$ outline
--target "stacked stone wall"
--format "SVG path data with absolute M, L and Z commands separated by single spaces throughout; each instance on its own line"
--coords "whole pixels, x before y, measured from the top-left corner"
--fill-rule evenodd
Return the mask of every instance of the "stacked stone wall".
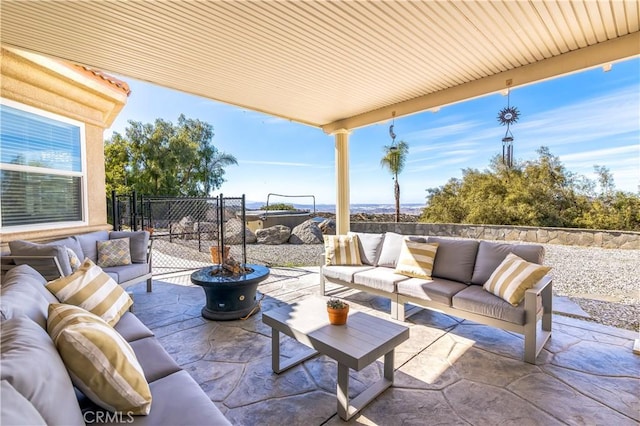
M 421 235 L 444 236 L 490 240 L 513 241 L 518 241 L 536 243 L 608 248 L 621 249 L 640 249 L 640 232 L 595 230 L 568 228 L 546 228 L 511 226 L 447 224 L 414 223 L 376 222 L 351 222 L 351 231 L 358 232 L 380 233 L 388 231 L 406 235 Z

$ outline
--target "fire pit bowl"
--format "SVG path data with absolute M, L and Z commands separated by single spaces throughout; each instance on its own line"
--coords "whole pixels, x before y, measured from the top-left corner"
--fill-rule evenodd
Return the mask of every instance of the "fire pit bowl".
M 214 320 L 235 320 L 257 312 L 258 302 L 256 296 L 258 284 L 269 276 L 269 269 L 261 265 L 247 264 L 242 266 L 246 273 L 233 274 L 218 265 L 203 268 L 191 274 L 191 283 L 203 287 L 206 297 L 206 304 L 202 309 L 202 315 L 205 319 Z

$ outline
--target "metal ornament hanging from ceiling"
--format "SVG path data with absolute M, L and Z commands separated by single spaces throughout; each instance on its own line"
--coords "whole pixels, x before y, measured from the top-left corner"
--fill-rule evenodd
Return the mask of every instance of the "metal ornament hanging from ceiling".
M 389 128 L 389 134 L 391 138 L 392 142 L 390 148 L 391 151 L 395 151 L 397 148 L 395 141 L 396 135 L 394 132 L 395 118 L 395 110 L 392 114 L 392 123 Z
M 500 111 L 497 118 L 501 125 L 506 125 L 507 127 L 505 134 L 502 140 L 502 150 L 503 148 L 502 156 L 503 164 L 510 168 L 513 166 L 513 145 L 514 137 L 510 130 L 510 125 L 517 122 L 520 113 L 517 108 L 510 106 L 510 90 L 507 88 L 507 100 L 508 98 L 507 106 Z

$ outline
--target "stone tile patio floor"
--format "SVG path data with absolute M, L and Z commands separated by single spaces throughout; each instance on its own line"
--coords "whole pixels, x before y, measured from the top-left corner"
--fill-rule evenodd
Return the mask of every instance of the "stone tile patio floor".
M 394 386 L 383 393 L 348 423 L 368 425 L 511 425 L 640 425 L 640 356 L 633 354 L 632 349 L 636 333 L 559 315 L 553 315 L 553 336 L 533 366 L 522 361 L 523 339 L 518 335 L 427 310 L 416 309 L 406 322 L 412 337 L 396 349 Z M 185 370 L 189 372 L 234 425 L 331 425 L 345 423 L 336 415 L 336 362 L 324 356 L 316 357 L 277 376 L 271 370 L 271 329 L 261 322 L 261 311 L 246 320 L 228 321 L 207 321 L 199 315 L 205 299 L 203 290 L 190 284 L 189 275 L 154 281 L 154 292 L 145 293 L 144 283 L 131 288 L 135 301 L 134 312 L 156 335 L 167 350 Z M 259 285 L 259 293 L 265 295 L 261 310 L 268 310 L 318 293 L 318 268 L 295 269 L 273 268 L 270 278 Z M 389 319 L 389 300 L 359 292 L 332 287 L 355 308 Z M 378 361 L 359 372 L 351 372 L 351 397 L 382 376 L 382 361 Z M 307 348 L 285 336 L 281 354 L 293 354 Z

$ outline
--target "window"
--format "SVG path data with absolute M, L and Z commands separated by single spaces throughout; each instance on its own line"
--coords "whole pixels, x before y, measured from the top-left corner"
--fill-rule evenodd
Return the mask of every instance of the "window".
M 1 186 L 0 217 L 2 228 L 10 227 L 12 230 L 60 227 L 84 223 L 85 217 L 84 195 L 85 191 L 84 124 L 43 111 L 10 101 L 0 99 L 0 178 Z

